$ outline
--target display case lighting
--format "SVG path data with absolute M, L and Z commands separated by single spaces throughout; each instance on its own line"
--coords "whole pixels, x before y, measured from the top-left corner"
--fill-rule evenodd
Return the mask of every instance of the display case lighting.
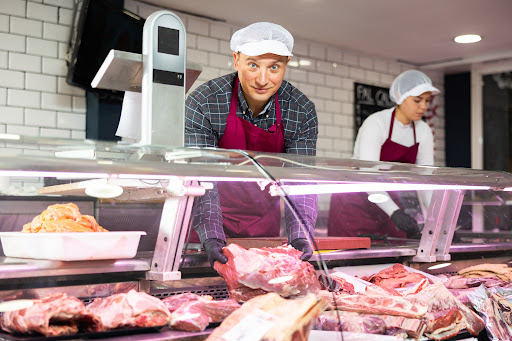
M 339 193 L 367 192 L 390 191 L 432 190 L 486 190 L 490 189 L 490 186 L 469 186 L 447 185 L 423 184 L 384 183 L 352 183 L 348 184 L 337 184 L 297 185 L 291 186 L 285 185 L 280 187 L 276 185 L 272 185 L 270 189 L 270 194 L 273 196 L 282 196 L 281 188 L 285 194 L 290 195 L 320 194 Z

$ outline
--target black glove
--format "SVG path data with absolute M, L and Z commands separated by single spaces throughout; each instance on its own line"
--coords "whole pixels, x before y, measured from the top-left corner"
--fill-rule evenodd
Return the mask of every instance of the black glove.
M 211 239 L 207 239 L 204 243 L 205 252 L 206 252 L 211 265 L 213 267 L 215 261 L 219 261 L 220 263 L 225 264 L 228 260 L 226 256 L 222 254 L 222 249 L 225 245 L 225 242 L 222 240 L 214 238 L 209 238 Z
M 304 252 L 303 253 L 300 258 L 301 260 L 306 261 L 310 259 L 313 253 L 313 249 L 307 239 L 303 238 L 297 238 L 292 241 L 291 244 L 294 248 L 302 252 Z
M 407 214 L 401 209 L 397 209 L 392 215 L 391 218 L 395 224 L 396 228 L 404 232 L 409 236 L 419 235 L 421 231 L 420 230 L 417 221 L 413 218 Z

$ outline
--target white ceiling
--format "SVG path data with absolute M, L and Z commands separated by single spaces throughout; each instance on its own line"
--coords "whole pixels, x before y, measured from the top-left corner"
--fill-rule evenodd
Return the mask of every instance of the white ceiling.
M 431 0 L 427 1 L 411 0 L 257 0 L 141 0 L 144 2 L 175 10 L 217 19 L 232 24 L 243 26 L 259 21 L 268 21 L 280 24 L 289 30 L 295 37 L 326 43 L 346 49 L 407 62 L 418 66 L 435 67 L 466 64 L 472 61 L 494 60 L 512 56 L 512 0 Z M 457 34 L 478 33 L 484 38 L 481 42 L 474 44 L 458 44 L 452 41 Z

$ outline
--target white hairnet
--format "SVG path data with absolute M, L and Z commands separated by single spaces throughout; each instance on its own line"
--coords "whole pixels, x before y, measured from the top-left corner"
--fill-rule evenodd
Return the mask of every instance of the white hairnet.
M 432 92 L 432 94 L 437 94 L 441 92 L 432 85 L 432 81 L 427 75 L 420 71 L 416 70 L 409 70 L 404 72 L 394 79 L 391 86 L 390 91 L 390 99 L 400 105 L 407 97 L 412 96 L 418 96 L 426 92 Z
M 233 52 L 241 52 L 249 56 L 257 56 L 269 53 L 285 56 L 292 56 L 294 41 L 293 37 L 286 29 L 279 25 L 266 22 L 259 22 L 250 25 L 235 32 L 231 39 L 230 46 Z

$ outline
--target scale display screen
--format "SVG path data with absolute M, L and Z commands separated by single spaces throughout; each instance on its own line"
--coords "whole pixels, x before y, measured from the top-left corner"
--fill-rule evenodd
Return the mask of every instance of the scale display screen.
M 179 55 L 179 30 L 173 29 L 168 28 L 159 26 L 158 29 L 158 52 L 173 55 Z

